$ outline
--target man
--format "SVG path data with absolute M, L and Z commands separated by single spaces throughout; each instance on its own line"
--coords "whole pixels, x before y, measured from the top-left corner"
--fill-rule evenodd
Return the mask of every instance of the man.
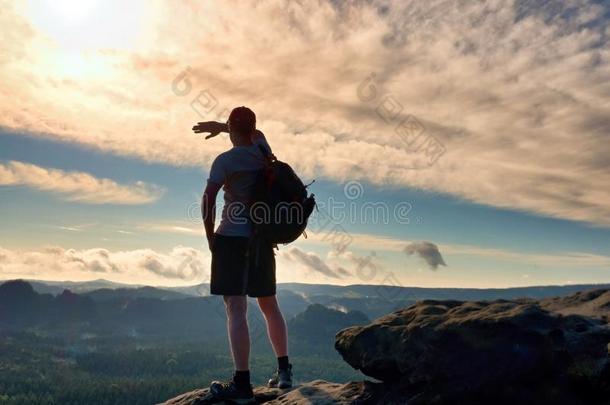
M 254 402 L 254 395 L 250 384 L 249 361 L 250 344 L 247 318 L 247 295 L 256 298 L 266 321 L 269 338 L 278 359 L 278 369 L 268 383 L 270 387 L 288 388 L 292 386 L 292 368 L 288 360 L 287 335 L 286 324 L 276 299 L 275 264 L 273 246 L 253 233 L 253 227 L 248 218 L 248 207 L 251 203 L 257 177 L 266 164 L 266 159 L 259 145 L 271 156 L 271 150 L 262 132 L 257 130 L 255 113 L 243 106 L 233 109 L 226 124 L 215 122 L 200 122 L 193 129 L 195 133 L 209 132 L 207 139 L 221 132 L 228 132 L 233 145 L 231 149 L 221 154 L 213 161 L 202 201 L 202 213 L 208 245 L 212 255 L 212 264 L 210 290 L 211 294 L 222 295 L 225 303 L 229 340 L 235 368 L 233 378 L 227 382 L 213 381 L 209 389 L 216 398 L 242 404 Z M 215 218 L 215 204 L 217 193 L 224 186 L 224 204 L 219 228 L 214 232 Z

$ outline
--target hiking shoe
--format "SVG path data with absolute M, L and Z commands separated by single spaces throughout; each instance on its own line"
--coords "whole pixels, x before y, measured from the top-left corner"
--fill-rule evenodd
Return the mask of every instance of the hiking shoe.
M 238 387 L 233 380 L 227 382 L 213 381 L 210 386 L 210 391 L 215 399 L 225 400 L 238 405 L 256 404 L 253 392 L 252 387 L 242 388 Z
M 293 365 L 289 364 L 288 368 L 284 370 L 282 369 L 278 369 L 269 380 L 267 384 L 269 388 L 278 388 L 283 389 L 292 387 L 292 366 Z

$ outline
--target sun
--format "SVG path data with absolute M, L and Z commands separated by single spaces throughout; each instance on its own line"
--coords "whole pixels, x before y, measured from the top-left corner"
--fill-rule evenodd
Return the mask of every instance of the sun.
M 51 8 L 54 13 L 64 21 L 75 21 L 73 22 L 81 21 L 91 15 L 96 8 L 99 7 L 100 0 L 48 0 L 50 1 L 38 2 L 47 4 Z
M 58 48 L 68 51 L 95 51 L 105 49 L 124 49 L 133 47 L 140 33 L 143 7 L 143 1 L 139 0 L 122 1 L 118 0 L 28 0 L 28 14 L 33 27 L 43 35 L 55 43 Z

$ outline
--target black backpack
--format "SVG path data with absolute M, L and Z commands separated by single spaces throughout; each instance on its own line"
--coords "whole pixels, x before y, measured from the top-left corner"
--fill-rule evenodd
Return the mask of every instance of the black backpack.
M 307 187 L 288 164 L 275 159 L 263 146 L 258 145 L 266 160 L 266 166 L 259 174 L 255 186 L 252 203 L 250 207 L 250 218 L 254 227 L 255 234 L 263 237 L 273 244 L 286 244 L 292 242 L 305 232 L 308 220 L 315 206 L 314 194 L 308 196 Z

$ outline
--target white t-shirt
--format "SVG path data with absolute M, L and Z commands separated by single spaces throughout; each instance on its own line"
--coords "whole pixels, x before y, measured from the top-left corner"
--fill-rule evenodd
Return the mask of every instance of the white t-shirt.
M 248 219 L 248 204 L 250 203 L 257 175 L 265 165 L 265 159 L 258 145 L 261 144 L 271 152 L 271 149 L 264 137 L 257 139 L 254 144 L 247 146 L 235 146 L 229 150 L 218 155 L 211 165 L 208 181 L 223 185 L 224 197 L 224 202 L 220 224 L 215 233 L 227 236 L 241 236 L 250 237 L 252 230 L 252 226 Z

